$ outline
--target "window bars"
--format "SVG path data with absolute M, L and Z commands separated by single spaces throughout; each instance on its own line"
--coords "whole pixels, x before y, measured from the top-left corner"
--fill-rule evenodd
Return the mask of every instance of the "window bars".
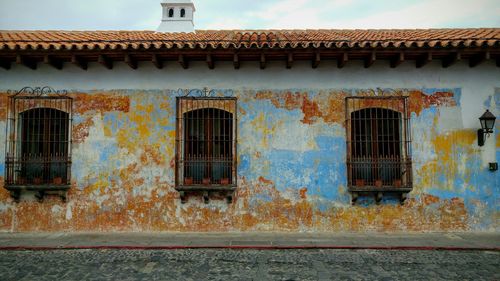
M 177 97 L 176 148 L 176 186 L 236 186 L 236 113 L 236 98 L 230 97 Z
M 72 104 L 72 98 L 66 96 L 66 91 L 56 91 L 50 87 L 37 88 L 26 87 L 9 97 L 7 126 L 6 127 L 6 163 L 5 182 L 6 187 L 70 185 Z
M 411 142 L 410 116 L 408 110 L 408 98 L 401 96 L 363 97 L 346 97 L 346 125 L 348 185 L 350 189 L 362 190 L 405 189 L 412 187 Z

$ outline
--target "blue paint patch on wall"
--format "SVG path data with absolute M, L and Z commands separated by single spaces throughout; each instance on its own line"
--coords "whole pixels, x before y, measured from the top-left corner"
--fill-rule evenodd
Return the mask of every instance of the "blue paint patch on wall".
M 305 152 L 299 143 L 303 144 L 303 140 L 297 140 L 297 146 L 288 139 L 287 132 L 297 126 L 305 126 L 301 121 L 304 113 L 299 109 L 292 110 L 277 108 L 268 100 L 254 100 L 250 102 L 241 102 L 237 105 L 247 114 L 240 115 L 238 126 L 239 134 L 245 141 L 239 141 L 239 148 L 240 153 L 238 171 L 240 177 L 244 177 L 252 181 L 257 181 L 261 176 L 273 182 L 276 189 L 282 192 L 293 190 L 299 190 L 307 187 L 307 195 L 332 200 L 342 197 L 342 201 L 346 199 L 345 193 L 339 195 L 339 187 L 346 186 L 346 171 L 345 156 L 346 150 L 344 137 L 335 137 L 318 134 L 318 130 L 309 125 L 302 134 L 312 136 L 315 143 L 316 149 L 311 148 Z M 264 143 L 269 147 L 262 147 L 257 143 L 250 142 L 248 137 Z M 256 121 L 265 128 L 262 129 L 256 128 L 250 124 Z M 336 130 L 336 125 L 325 125 L 326 129 L 331 128 L 330 134 Z M 291 90 L 292 93 L 305 93 L 304 90 Z M 257 120 L 265 112 L 264 121 Z M 278 148 L 280 147 L 290 147 L 290 149 Z M 261 200 L 270 199 L 265 196 Z M 260 157 L 254 157 L 257 152 Z M 286 145 L 279 142 L 286 141 Z M 310 93 L 307 97 L 312 98 Z M 278 129 L 272 126 L 278 126 Z
M 81 123 L 85 122 L 86 118 L 84 118 L 84 116 L 76 114 L 75 113 L 72 117 L 72 121 L 73 125 L 81 124 Z
M 465 205 L 470 216 L 480 218 L 472 220 L 475 223 L 474 228 L 487 229 L 499 224 L 492 219 L 500 212 L 500 193 L 500 176 L 498 172 L 491 172 L 486 168 L 480 168 L 478 172 L 474 174 L 471 180 L 473 184 L 473 188 L 466 189 L 459 197 L 464 199 Z M 474 165 L 480 165 L 482 164 L 479 158 Z M 497 160 L 500 155 L 497 151 Z
M 100 148 L 101 154 L 100 152 L 99 158 L 100 162 L 106 162 L 110 161 L 112 156 L 117 155 L 118 151 L 118 147 L 114 145 L 104 145 L 101 143 L 102 144 L 97 144 L 97 148 Z
M 274 182 L 278 190 L 283 191 L 290 188 L 298 190 L 304 187 L 308 188 L 308 194 L 334 200 L 339 197 L 338 190 L 338 186 L 346 186 L 346 168 L 344 160 L 345 148 L 345 140 L 342 138 L 328 137 L 317 137 L 316 140 L 319 144 L 319 150 L 315 150 L 303 152 L 299 152 L 287 150 L 274 150 L 266 153 L 266 158 L 269 159 L 269 175 L 268 179 Z
M 411 127 L 413 140 L 412 141 L 413 162 L 414 170 L 415 171 L 419 170 L 424 164 L 429 161 L 434 160 L 436 153 L 432 146 L 424 145 L 429 143 L 432 136 L 432 131 L 438 128 L 431 126 L 430 128 L 429 124 L 433 124 L 435 118 L 438 113 L 438 108 L 432 107 L 423 110 L 418 117 L 416 113 L 412 113 L 411 120 Z M 418 181 L 418 177 L 416 180 Z
M 484 104 L 485 108 L 490 108 L 491 106 L 491 102 L 493 97 L 492 96 L 488 96 L 488 98 L 484 101 L 483 106 Z
M 241 177 L 245 176 L 249 173 L 250 163 L 250 156 L 247 154 L 241 154 L 239 158 L 238 167 L 238 171 L 239 177 Z
M 496 109 L 500 110 L 500 88 L 495 88 L 495 95 L 494 93 L 495 101 Z
M 121 113 L 119 112 L 109 112 L 104 115 L 103 120 L 104 124 L 110 129 L 112 135 L 116 135 L 118 131 L 128 124 L 125 122 L 129 119 L 124 118 L 126 117 Z

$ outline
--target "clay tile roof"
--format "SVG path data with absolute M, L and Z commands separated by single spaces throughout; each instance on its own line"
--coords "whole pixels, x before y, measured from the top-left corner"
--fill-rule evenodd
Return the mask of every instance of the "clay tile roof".
M 150 48 L 154 49 L 165 48 L 250 48 L 254 47 L 261 48 L 306 48 L 310 47 L 347 48 L 358 47 L 362 48 L 415 47 L 466 47 L 487 46 L 491 47 L 500 45 L 500 28 L 476 28 L 474 29 L 433 29 L 353 30 L 199 30 L 194 33 L 162 33 L 151 31 L 0 31 L 0 50 L 9 49 L 77 49 L 115 49 L 120 48 L 127 49 Z

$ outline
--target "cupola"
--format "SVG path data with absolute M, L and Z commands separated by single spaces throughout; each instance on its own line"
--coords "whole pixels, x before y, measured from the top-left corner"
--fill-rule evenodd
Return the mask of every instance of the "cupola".
M 191 0 L 164 0 L 161 2 L 162 10 L 162 19 L 161 23 L 157 29 L 158 32 L 194 32 L 194 28 L 193 17 L 195 10 L 194 5 Z

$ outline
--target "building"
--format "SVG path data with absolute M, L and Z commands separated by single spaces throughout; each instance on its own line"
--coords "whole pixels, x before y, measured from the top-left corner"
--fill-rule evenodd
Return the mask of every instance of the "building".
M 193 30 L 194 5 L 189 1 L 169 1 L 163 3 L 163 19 L 158 31 L 0 31 L 0 130 L 5 149 L 0 151 L 0 231 L 296 231 L 319 232 L 348 231 L 499 231 L 499 199 L 500 175 L 497 169 L 500 147 L 498 121 L 491 132 L 484 135 L 478 118 L 485 114 L 500 115 L 500 28 L 405 30 Z

